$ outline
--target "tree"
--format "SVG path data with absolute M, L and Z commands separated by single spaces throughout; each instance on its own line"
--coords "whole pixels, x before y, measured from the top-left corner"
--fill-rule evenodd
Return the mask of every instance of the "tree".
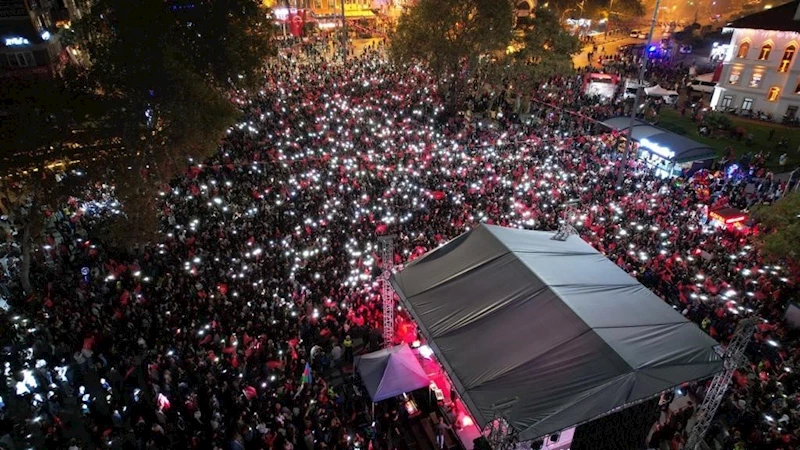
M 33 262 L 32 258 L 36 243 L 36 239 L 44 229 L 45 221 L 43 210 L 52 209 L 59 206 L 64 200 L 66 192 L 73 192 L 82 183 L 74 177 L 69 176 L 59 168 L 32 171 L 16 176 L 6 176 L 0 180 L 0 211 L 9 216 L 9 222 L 17 231 L 16 239 L 19 245 L 21 256 L 19 271 L 19 278 L 23 292 L 27 297 L 36 294 L 30 279 L 30 274 Z
M 614 16 L 613 15 L 631 18 L 637 18 L 643 16 L 645 13 L 645 8 L 641 0 L 607 0 L 602 7 L 608 14 Z
M 87 128 L 81 125 L 102 113 L 101 109 L 91 96 L 68 88 L 61 80 L 35 79 L 10 79 L 5 81 L 6 85 L 3 94 L 3 102 L 9 106 L 0 124 L 0 150 L 1 166 L 0 177 L 35 165 L 42 166 L 45 162 L 69 156 L 69 146 L 88 133 L 70 133 L 77 128 Z
M 398 63 L 424 62 L 440 79 L 448 91 L 444 95 L 453 102 L 463 90 L 464 84 L 475 69 L 480 58 L 486 56 L 491 57 L 505 49 L 512 38 L 513 12 L 511 4 L 508 0 L 420 0 L 400 17 L 396 30 L 391 37 L 390 55 Z
M 757 236 L 761 249 L 762 254 L 771 259 L 795 259 L 799 256 L 797 243 L 800 242 L 800 193 L 794 192 L 768 206 L 759 206 L 753 210 L 754 218 L 760 222 L 765 232 Z
M 516 39 L 512 45 L 515 51 L 497 63 L 489 77 L 493 82 L 499 83 L 516 92 L 518 97 L 533 90 L 541 83 L 555 75 L 567 75 L 574 72 L 573 55 L 581 51 L 581 46 L 579 40 L 570 34 L 563 28 L 552 10 L 540 7 L 535 10 L 522 30 L 520 37 Z
M 537 8 L 534 13 L 529 26 L 525 28 L 521 38 L 514 43 L 519 50 L 511 54 L 512 61 L 528 65 L 531 71 L 536 74 L 535 78 L 546 78 L 558 73 L 565 74 L 570 73 L 573 69 L 573 56 L 581 51 L 580 41 L 565 30 L 554 13 L 550 10 L 545 8 Z
M 554 4 L 555 11 L 560 17 L 566 13 L 570 16 L 575 17 L 602 19 L 611 16 L 633 18 L 641 17 L 645 12 L 645 8 L 641 0 L 562 0 Z
M 98 0 L 75 28 L 76 34 L 91 62 L 87 70 L 77 73 L 71 80 L 72 85 L 101 98 L 106 107 L 104 121 L 120 125 L 124 150 L 114 156 L 103 176 L 111 176 L 130 221 L 140 225 L 154 222 L 147 214 L 154 214 L 157 185 L 167 182 L 185 168 L 190 159 L 201 161 L 215 151 L 226 130 L 235 123 L 238 112 L 230 98 L 232 91 L 256 87 L 263 74 L 263 62 L 272 55 L 271 30 L 266 9 L 253 0 L 229 0 L 225 1 L 199 0 L 189 3 L 172 0 Z M 120 223 L 125 235 L 136 240 L 125 223 Z

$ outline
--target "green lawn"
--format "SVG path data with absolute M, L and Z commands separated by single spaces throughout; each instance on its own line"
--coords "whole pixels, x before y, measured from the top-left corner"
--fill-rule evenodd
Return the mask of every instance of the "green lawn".
M 714 137 L 708 137 L 700 136 L 697 131 L 697 124 L 691 120 L 688 111 L 687 116 L 682 117 L 679 111 L 669 108 L 663 108 L 658 117 L 659 125 L 672 131 L 679 129 L 685 130 L 685 136 L 704 144 L 716 150 L 719 155 L 723 155 L 726 147 L 732 146 L 737 157 L 749 152 L 754 154 L 760 151 L 769 154 L 768 167 L 777 173 L 791 170 L 800 165 L 800 151 L 798 147 L 800 143 L 800 128 L 787 127 L 781 125 L 729 116 L 735 127 L 740 127 L 754 136 L 753 145 L 747 146 L 746 139 L 740 140 L 730 138 L 727 134 Z M 776 150 L 776 145 L 779 140 L 784 137 L 789 139 L 789 150 Z M 787 152 L 789 158 L 786 165 L 782 169 L 778 163 L 778 159 L 783 152 Z M 769 132 L 775 128 L 775 134 L 772 140 L 768 142 Z

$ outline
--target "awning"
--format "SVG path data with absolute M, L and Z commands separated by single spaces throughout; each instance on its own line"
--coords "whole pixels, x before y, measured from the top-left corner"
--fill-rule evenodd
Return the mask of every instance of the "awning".
M 666 159 L 680 163 L 706 160 L 716 158 L 717 154 L 711 147 L 675 133 L 655 126 L 637 119 L 634 123 L 631 137 L 646 149 Z M 629 117 L 617 117 L 602 122 L 606 127 L 621 133 L 627 134 L 631 122 Z
M 348 19 L 371 19 L 376 18 L 375 13 L 370 10 L 352 10 L 348 11 L 345 11 L 345 17 Z

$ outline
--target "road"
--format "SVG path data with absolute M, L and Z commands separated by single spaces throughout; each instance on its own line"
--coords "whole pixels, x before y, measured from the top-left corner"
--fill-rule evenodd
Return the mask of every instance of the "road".
M 620 46 L 634 44 L 642 44 L 646 43 L 646 39 L 631 38 L 625 35 L 619 36 L 620 35 L 607 38 L 601 37 L 597 38 L 597 51 L 594 58 L 600 56 L 601 47 L 603 50 L 603 54 L 615 54 Z M 573 61 L 576 68 L 585 68 L 589 63 L 588 58 L 588 54 L 592 49 L 593 45 L 585 45 L 580 53 L 574 57 Z M 657 27 L 654 33 L 654 38 L 650 41 L 657 44 L 661 42 L 663 33 L 660 28 Z
M 603 48 L 605 54 L 614 54 L 620 46 L 624 45 L 641 43 L 646 42 L 642 39 L 637 39 L 624 36 L 618 36 L 605 39 L 602 38 L 597 41 L 597 46 L 598 50 L 595 57 L 599 56 L 601 47 Z M 585 45 L 580 54 L 575 55 L 573 61 L 576 68 L 581 68 L 585 67 L 589 64 L 588 59 L 588 54 L 592 49 L 593 45 Z

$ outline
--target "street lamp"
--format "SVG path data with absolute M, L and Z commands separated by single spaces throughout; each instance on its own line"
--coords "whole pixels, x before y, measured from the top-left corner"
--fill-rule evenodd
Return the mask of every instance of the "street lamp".
M 646 69 L 649 55 L 649 49 L 655 30 L 660 4 L 660 0 L 656 0 L 655 7 L 652 18 L 649 33 L 647 38 L 647 42 L 643 50 L 644 54 L 638 78 L 639 86 L 637 89 L 631 113 L 630 122 L 627 132 L 627 141 L 625 150 L 621 164 L 617 174 L 616 187 L 621 186 L 624 177 L 624 173 L 628 163 L 633 144 L 632 131 L 634 127 L 639 103 L 642 91 L 644 90 L 643 81 L 646 73 Z

